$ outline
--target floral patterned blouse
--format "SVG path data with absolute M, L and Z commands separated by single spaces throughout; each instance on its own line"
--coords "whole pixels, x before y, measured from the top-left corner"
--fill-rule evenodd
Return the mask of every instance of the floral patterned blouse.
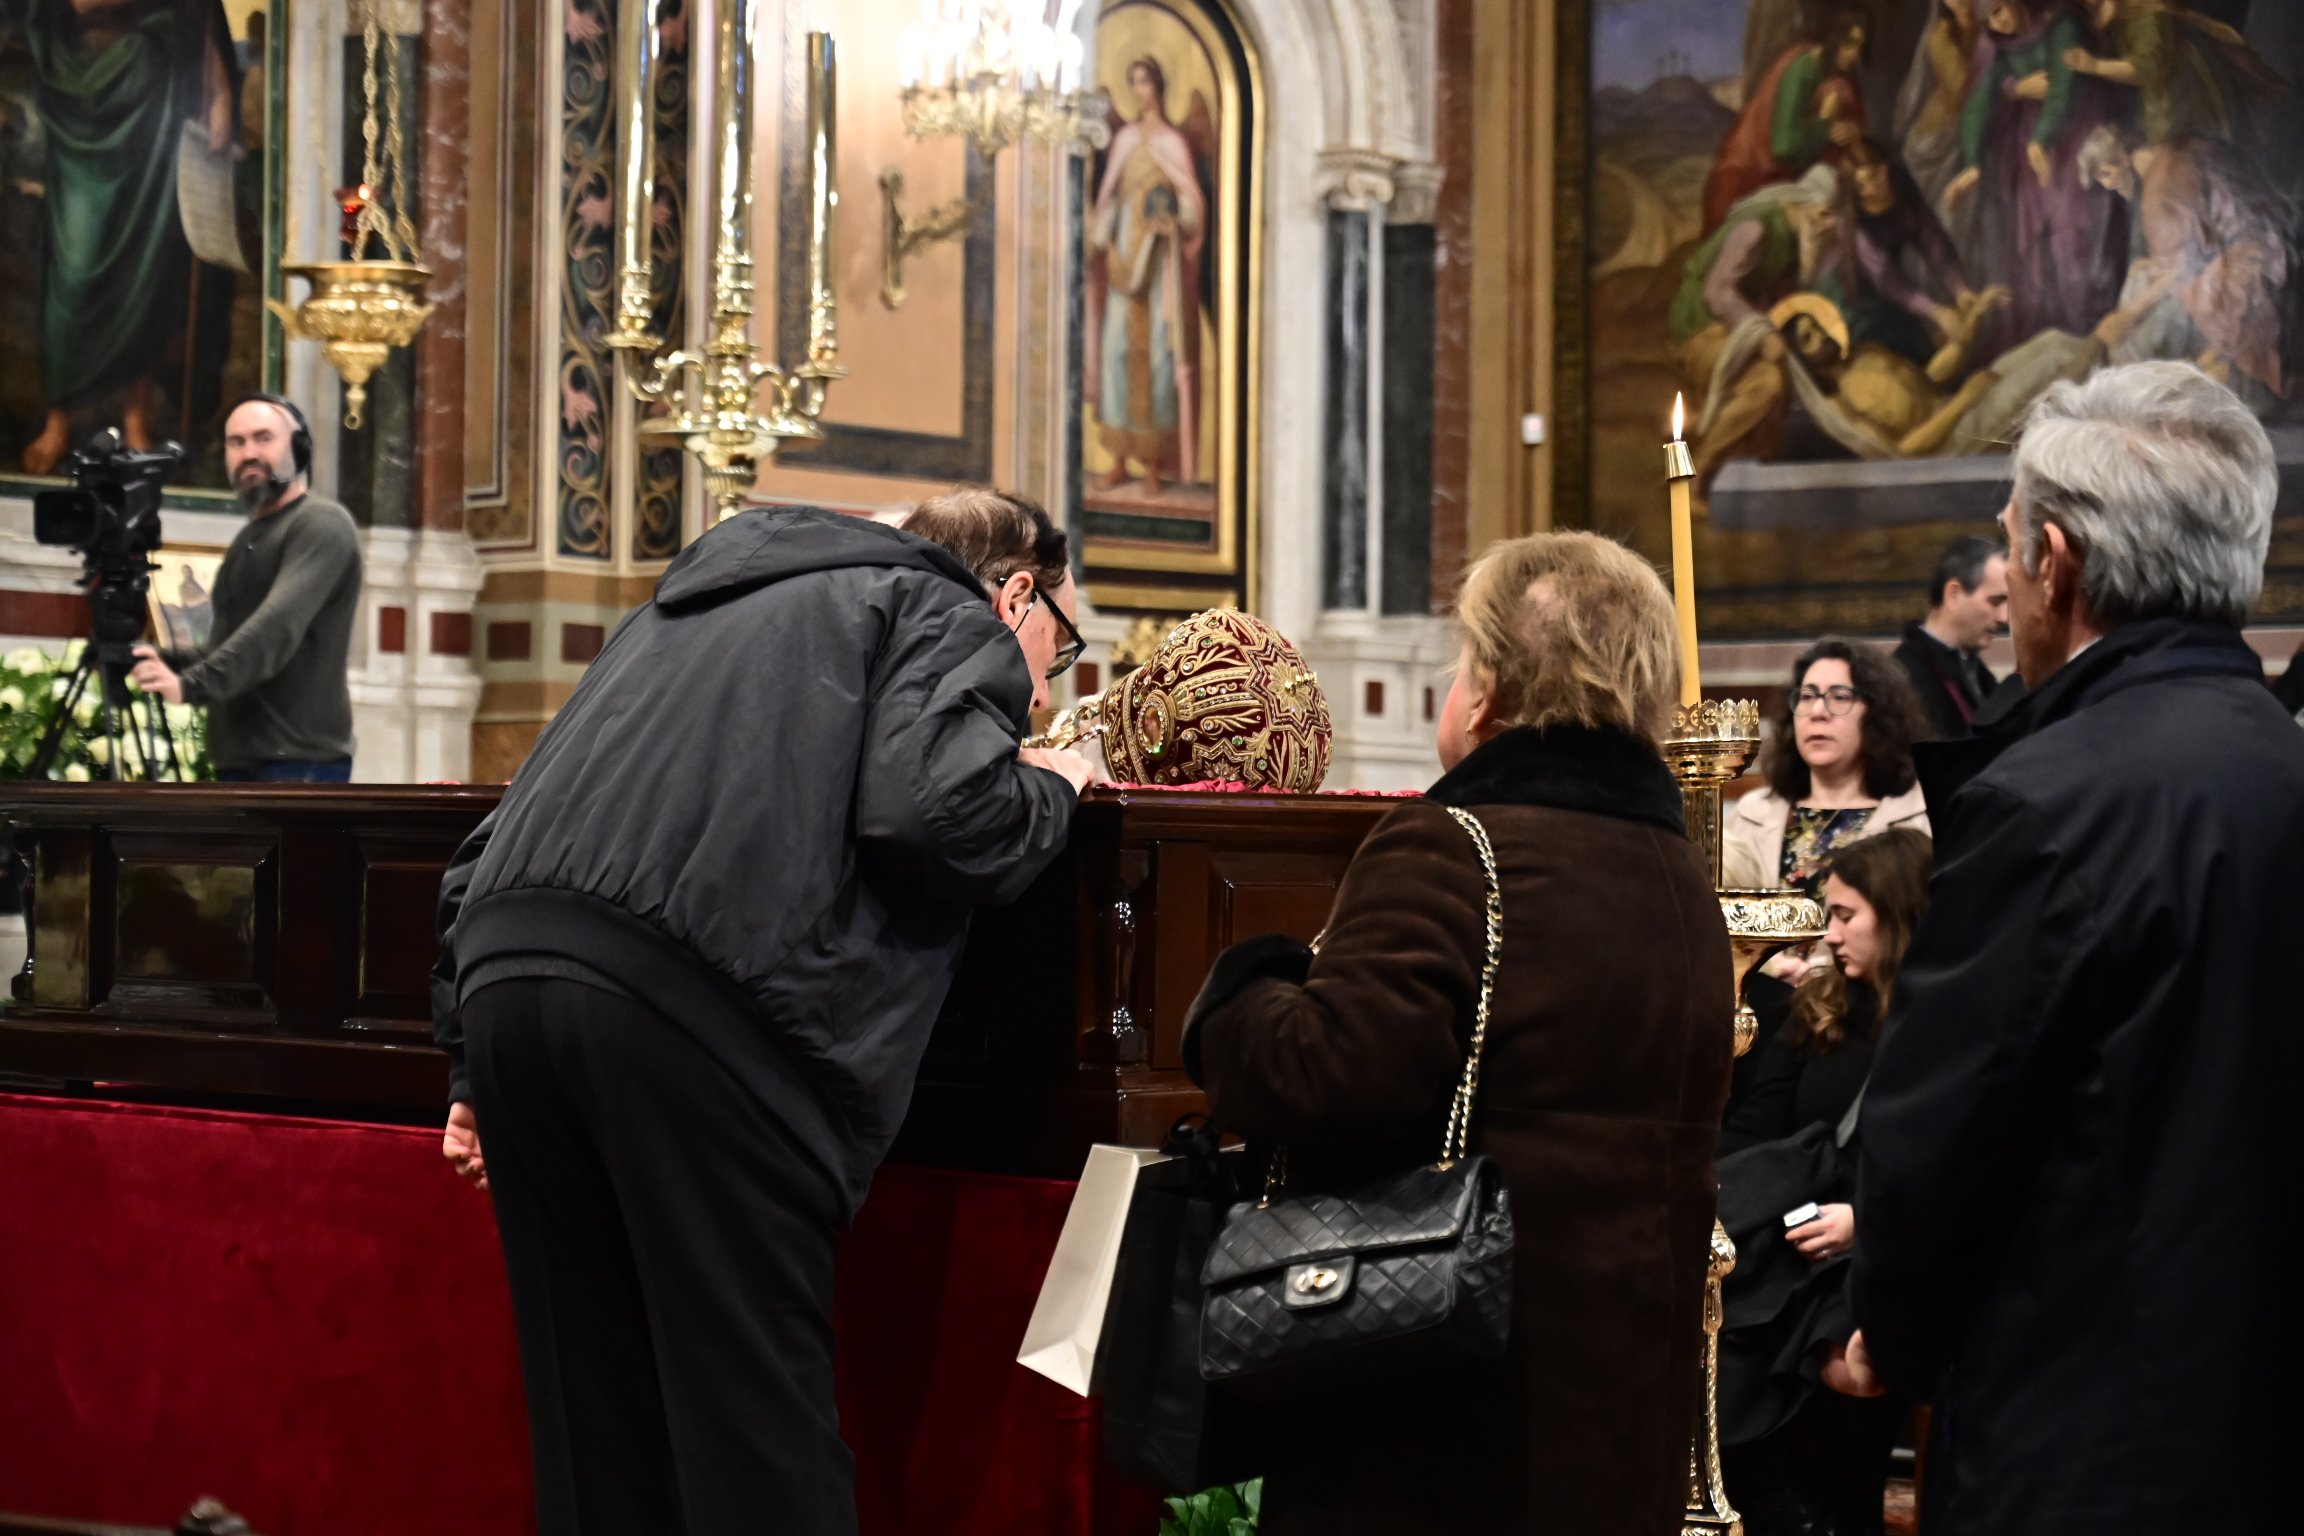
M 1801 889 L 1812 895 L 1820 894 L 1822 866 L 1830 854 L 1840 847 L 1861 840 L 1874 808 L 1821 809 L 1794 805 L 1789 812 L 1779 874 L 1784 885 Z

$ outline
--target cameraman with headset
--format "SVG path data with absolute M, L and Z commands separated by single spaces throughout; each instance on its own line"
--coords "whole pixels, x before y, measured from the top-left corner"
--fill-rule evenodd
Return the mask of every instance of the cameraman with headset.
M 347 671 L 350 639 L 358 608 L 362 565 L 356 525 L 342 505 L 309 494 L 312 439 L 300 409 L 282 397 L 258 392 L 240 401 L 225 419 L 225 456 L 229 480 L 251 515 L 224 555 L 213 591 L 213 629 L 204 648 L 191 652 L 138 646 L 132 680 L 142 690 L 209 710 L 208 748 L 220 780 L 246 782 L 348 782 L 353 742 Z

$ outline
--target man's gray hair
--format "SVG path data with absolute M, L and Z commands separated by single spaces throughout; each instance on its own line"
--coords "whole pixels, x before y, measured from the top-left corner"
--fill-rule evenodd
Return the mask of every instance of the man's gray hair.
M 2082 559 L 2081 594 L 2096 619 L 2111 625 L 2170 615 L 2241 625 L 2260 596 L 2278 486 L 2274 451 L 2262 425 L 2234 394 L 2191 363 L 2149 362 L 2103 368 L 2082 382 L 2060 382 L 2043 393 L 2030 415 L 2015 455 L 2016 555 L 2027 575 L 2038 572 L 2044 549 L 2044 524 L 2055 523 Z

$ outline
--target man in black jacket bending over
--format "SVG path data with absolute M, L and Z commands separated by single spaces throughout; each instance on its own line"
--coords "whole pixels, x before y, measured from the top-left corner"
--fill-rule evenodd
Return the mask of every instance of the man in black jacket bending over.
M 1019 750 L 1029 711 L 1078 652 L 1064 536 L 1035 505 L 987 491 L 959 491 L 921 507 L 904 531 L 818 509 L 744 512 L 711 530 L 671 565 L 651 601 L 623 623 L 449 871 L 442 891 L 435 1033 L 455 1063 L 445 1155 L 492 1190 L 515 1312 L 529 1411 L 541 1533 L 852 1533 L 854 1467 L 835 1423 L 831 1325 L 834 1249 L 902 1119 L 928 1032 L 955 971 L 973 905 L 1014 900 L 1062 848 L 1087 766 L 1076 754 Z
M 2302 1343 L 2289 1250 L 2297 1175 L 2296 1093 L 2304 1067 L 2294 936 L 2304 924 L 2304 736 L 2270 695 L 2240 628 L 2259 596 L 2279 479 L 2268 435 L 2235 396 L 2188 363 L 2114 367 L 2046 392 L 2023 432 L 2009 509 L 2011 622 L 2028 697 L 1980 719 L 1975 739 L 1922 747 L 1919 768 L 1939 838 L 1934 898 L 1910 949 L 1864 1101 L 1852 1301 L 1860 1330 L 1842 1365 L 1855 1386 L 1869 1373 L 1936 1406 L 1922 1528 L 1958 1536 L 2238 1536 L 2289 1522 L 2300 1400 L 2288 1368 Z

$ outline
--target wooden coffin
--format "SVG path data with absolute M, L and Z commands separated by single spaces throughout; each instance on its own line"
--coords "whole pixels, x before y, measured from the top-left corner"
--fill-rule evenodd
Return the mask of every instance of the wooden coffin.
M 33 872 L 27 914 L 31 954 L 0 1027 L 0 1075 L 403 1117 L 436 1109 L 445 1097 L 445 1061 L 430 1043 L 428 985 L 439 877 L 458 843 L 497 801 L 496 787 L 19 784 L 0 789 L 0 808 Z M 1277 930 L 1308 938 L 1324 926 L 1337 881 L 1356 847 L 1393 803 L 1385 798 L 1092 790 L 1082 805 L 1070 850 L 1014 908 L 982 911 L 929 1046 L 897 1157 L 952 1166 L 1071 1177 L 1094 1140 L 1152 1143 L 1177 1116 L 1202 1106 L 1180 1068 L 1181 1020 L 1214 955 L 1236 938 Z

